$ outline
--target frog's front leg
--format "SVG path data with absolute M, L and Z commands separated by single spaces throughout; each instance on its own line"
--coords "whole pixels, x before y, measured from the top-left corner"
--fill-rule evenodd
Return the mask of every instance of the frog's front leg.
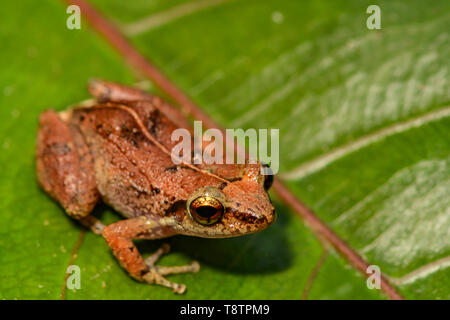
M 164 245 L 148 258 L 144 260 L 132 241 L 134 239 L 158 239 L 168 237 L 176 234 L 171 229 L 146 217 L 139 217 L 120 221 L 107 226 L 103 230 L 102 234 L 117 259 L 123 268 L 125 268 L 132 277 L 139 281 L 151 284 L 156 284 L 172 288 L 174 292 L 182 294 L 185 290 L 186 286 L 182 284 L 173 283 L 164 278 L 165 275 L 189 272 L 199 272 L 199 264 L 195 261 L 190 264 L 185 266 L 167 267 L 155 266 L 154 264 L 162 254 L 167 253 L 169 249 L 168 245 Z

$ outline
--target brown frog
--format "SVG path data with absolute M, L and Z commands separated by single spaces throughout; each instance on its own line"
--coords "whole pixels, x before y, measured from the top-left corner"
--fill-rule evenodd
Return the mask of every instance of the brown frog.
M 158 258 L 170 249 L 167 244 L 144 260 L 132 241 L 136 239 L 159 239 L 179 234 L 207 238 L 223 238 L 243 235 L 266 229 L 275 219 L 275 212 L 267 193 L 271 177 L 261 175 L 261 164 L 207 165 L 173 164 L 169 151 L 176 143 L 171 140 L 171 133 L 178 128 L 191 129 L 183 114 L 159 98 L 139 90 L 108 82 L 92 81 L 88 87 L 95 100 L 75 107 L 63 112 L 47 111 L 41 114 L 37 142 L 37 177 L 42 188 L 59 202 L 70 216 L 104 237 L 120 264 L 138 281 L 170 287 L 177 293 L 184 293 L 185 285 L 169 282 L 164 276 L 178 273 L 199 271 L 199 264 L 194 261 L 190 265 L 170 267 L 154 266 Z M 105 226 L 90 214 L 100 198 L 128 219 Z

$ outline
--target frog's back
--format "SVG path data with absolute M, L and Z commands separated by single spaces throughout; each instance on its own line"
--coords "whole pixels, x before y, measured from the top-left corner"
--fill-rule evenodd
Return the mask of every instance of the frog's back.
M 191 169 L 174 165 L 170 156 L 164 153 L 161 149 L 146 138 L 133 117 L 126 109 L 120 108 L 110 103 L 87 108 L 74 109 L 71 116 L 71 122 L 80 129 L 90 149 L 94 162 L 95 175 L 99 192 L 105 202 L 127 217 L 134 217 L 144 215 L 149 216 L 154 215 L 163 216 L 176 210 L 199 185 L 219 185 L 220 181 L 209 176 L 196 172 Z M 169 151 L 176 143 L 171 141 L 171 134 L 177 127 L 155 107 L 150 102 L 136 102 L 127 106 L 135 111 L 150 134 Z

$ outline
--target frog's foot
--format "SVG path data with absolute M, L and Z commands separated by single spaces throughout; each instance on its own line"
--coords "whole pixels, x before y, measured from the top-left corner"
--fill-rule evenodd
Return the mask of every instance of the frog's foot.
M 168 267 L 154 266 L 155 262 L 159 259 L 161 255 L 169 251 L 169 245 L 164 245 L 152 255 L 145 260 L 143 258 L 132 241 L 134 239 L 158 239 L 162 237 L 166 237 L 176 234 L 171 230 L 146 217 L 137 217 L 116 222 L 104 228 L 102 234 L 117 259 L 123 268 L 125 268 L 132 277 L 139 281 L 151 284 L 156 284 L 172 288 L 175 293 L 183 293 L 187 287 L 181 284 L 172 283 L 164 278 L 165 275 L 199 271 L 199 264 L 194 262 L 186 266 Z
M 186 273 L 188 272 L 195 273 L 199 271 L 200 267 L 199 263 L 196 261 L 191 262 L 189 265 L 169 267 L 163 266 L 155 266 L 154 263 L 164 254 L 170 252 L 170 246 L 167 244 L 163 244 L 158 250 L 148 257 L 145 261 L 150 271 L 143 276 L 144 281 L 150 284 L 156 284 L 171 288 L 172 288 L 175 293 L 181 294 L 185 292 L 186 288 L 185 284 L 181 284 L 170 282 L 162 276 L 173 274 Z

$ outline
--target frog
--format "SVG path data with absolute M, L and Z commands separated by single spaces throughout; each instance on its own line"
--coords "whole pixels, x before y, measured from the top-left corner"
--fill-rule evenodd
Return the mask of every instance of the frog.
M 58 202 L 69 216 L 103 237 L 116 259 L 132 278 L 140 282 L 167 287 L 179 294 L 186 292 L 186 285 L 169 281 L 165 276 L 182 273 L 197 273 L 201 266 L 196 260 L 185 266 L 161 266 L 155 264 L 162 255 L 169 253 L 170 247 L 167 243 L 144 259 L 133 241 L 140 239 L 153 240 L 179 235 L 206 238 L 225 238 L 241 236 L 264 230 L 276 220 L 276 212 L 268 194 L 274 176 L 264 174 L 265 165 L 260 162 L 237 164 L 191 164 L 185 161 L 174 164 L 170 151 L 177 142 L 171 139 L 172 132 L 178 128 L 184 128 L 192 132 L 191 124 L 183 112 L 158 96 L 137 88 L 96 79 L 89 82 L 88 89 L 92 97 L 88 100 L 74 105 L 62 111 L 47 110 L 40 114 L 36 147 L 36 173 L 39 184 L 45 192 Z M 91 213 L 100 201 L 108 205 L 125 218 L 106 226 Z

